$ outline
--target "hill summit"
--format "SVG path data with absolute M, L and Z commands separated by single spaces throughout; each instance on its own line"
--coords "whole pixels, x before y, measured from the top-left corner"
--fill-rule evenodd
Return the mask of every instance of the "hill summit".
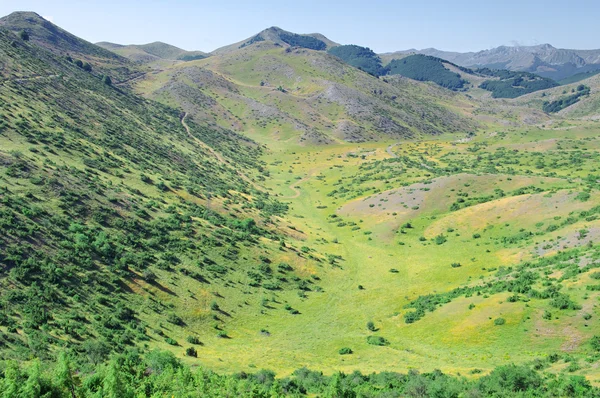
M 287 31 L 278 27 L 273 26 L 262 31 L 240 42 L 225 46 L 213 51 L 211 55 L 220 55 L 225 54 L 258 42 L 267 41 L 286 47 L 300 47 L 323 51 L 327 50 L 334 47 L 339 46 L 339 44 L 330 40 L 324 35 L 319 33 L 303 34 L 298 34 Z
M 14 32 L 24 31 L 28 33 L 32 42 L 56 53 L 66 53 L 77 54 L 82 56 L 104 58 L 108 60 L 125 61 L 125 59 L 110 51 L 95 45 L 72 34 L 62 29 L 34 12 L 14 12 L 7 16 L 0 18 L 0 26 Z
M 160 60 L 183 61 L 190 61 L 205 58 L 207 54 L 200 51 L 187 51 L 175 46 L 162 42 L 159 41 L 141 45 L 124 45 L 107 42 L 102 42 L 96 43 L 96 45 L 137 62 L 151 62 Z

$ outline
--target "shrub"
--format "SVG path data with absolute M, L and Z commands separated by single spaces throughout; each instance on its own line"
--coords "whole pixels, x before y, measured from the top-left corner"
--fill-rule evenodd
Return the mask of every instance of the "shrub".
M 551 300 L 549 304 L 553 307 L 560 309 L 569 309 L 576 310 L 581 308 L 581 307 L 571 300 L 569 296 L 564 294 L 559 294 L 552 300 Z
M 340 355 L 348 355 L 353 353 L 352 349 L 351 349 L 347 347 L 342 347 L 344 348 L 339 349 L 339 351 L 338 351 Z
M 375 331 L 377 330 L 373 321 L 369 321 L 368 323 L 367 321 L 367 329 L 374 332 Z
M 171 345 L 176 346 L 178 345 L 177 341 L 169 337 L 167 337 L 166 339 L 165 337 L 165 342 Z
M 187 342 L 191 344 L 200 345 L 202 344 L 198 337 L 196 336 L 188 336 L 186 339 Z
M 167 321 L 172 324 L 180 326 L 184 324 L 183 320 L 178 316 L 174 314 L 169 314 L 167 318 Z
M 600 280 L 600 272 L 595 272 L 591 274 L 590 273 L 590 278 L 598 280 Z
M 542 316 L 543 319 L 546 320 L 551 320 L 552 318 L 552 313 L 546 310 L 545 310 L 543 315 Z
M 188 347 L 186 350 L 186 356 L 195 357 L 197 357 L 197 352 L 195 348 L 193 347 Z
M 600 336 L 598 336 L 596 335 L 591 338 L 589 343 L 593 351 L 598 352 L 600 352 Z
M 389 345 L 389 341 L 388 341 L 384 338 L 380 336 L 368 336 L 367 339 L 367 343 L 371 345 L 382 346 Z
M 494 325 L 499 326 L 504 325 L 506 323 L 505 319 L 500 317 L 501 318 L 496 318 L 494 321 Z
M 442 233 L 434 238 L 434 240 L 437 245 L 441 245 L 447 241 L 447 239 Z
M 452 268 L 457 268 L 461 267 L 461 264 L 457 262 L 453 263 L 451 265 Z

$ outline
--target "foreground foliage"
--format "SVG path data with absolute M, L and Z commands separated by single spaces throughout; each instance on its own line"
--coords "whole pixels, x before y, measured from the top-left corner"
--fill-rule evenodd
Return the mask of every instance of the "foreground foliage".
M 0 390 L 5 398 L 28 397 L 51 397 L 55 398 L 90 397 L 213 397 L 238 396 L 245 397 L 316 396 L 331 397 L 389 397 L 396 396 L 419 397 L 459 397 L 464 396 L 481 397 L 485 396 L 504 397 L 599 397 L 600 391 L 581 376 L 559 376 L 542 374 L 526 366 L 507 365 L 499 367 L 477 380 L 447 375 L 438 370 L 422 374 L 414 370 L 406 374 L 384 372 L 365 375 L 357 371 L 350 374 L 338 373 L 331 376 L 304 368 L 296 370 L 289 378 L 277 379 L 274 372 L 263 370 L 250 374 L 243 372 L 231 375 L 221 375 L 202 368 L 192 369 L 183 365 L 169 352 L 152 351 L 144 359 L 134 352 L 113 357 L 109 362 L 96 368 L 93 372 L 77 369 L 67 356 L 62 354 L 55 363 L 49 364 L 36 361 L 25 367 L 13 362 L 0 364 Z

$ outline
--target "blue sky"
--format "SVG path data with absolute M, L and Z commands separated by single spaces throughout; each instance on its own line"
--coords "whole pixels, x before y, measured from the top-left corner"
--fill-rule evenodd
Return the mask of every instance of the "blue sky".
M 455 51 L 475 51 L 503 45 L 550 43 L 556 47 L 585 49 L 600 48 L 598 21 L 600 14 L 600 0 L 574 0 L 570 1 L 508 0 L 500 1 L 478 0 L 414 0 L 410 1 L 354 0 L 341 1 L 231 0 L 227 1 L 159 0 L 134 1 L 122 0 L 86 1 L 76 0 L 0 0 L 0 14 L 5 15 L 17 10 L 37 12 L 69 31 L 91 42 L 108 41 L 124 44 L 139 44 L 157 41 L 163 41 L 186 49 L 207 51 L 242 40 L 269 26 L 277 26 L 298 33 L 323 33 L 332 40 L 345 44 L 355 44 L 372 47 L 377 53 L 412 48 L 422 49 L 430 47 Z

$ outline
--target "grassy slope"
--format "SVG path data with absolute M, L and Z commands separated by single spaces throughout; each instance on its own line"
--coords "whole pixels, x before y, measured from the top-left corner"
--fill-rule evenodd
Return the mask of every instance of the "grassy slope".
M 68 55 L 75 59 L 92 64 L 94 68 L 94 73 L 110 75 L 116 82 L 131 79 L 140 75 L 144 71 L 127 59 L 78 37 L 66 31 L 32 12 L 15 12 L 7 16 L 0 18 L 0 26 L 17 33 L 24 31 L 28 33 L 32 43 L 47 49 L 58 55 L 64 56 Z
M 371 140 L 380 137 L 410 137 L 473 129 L 474 123 L 448 109 L 447 94 L 441 91 L 430 93 L 432 89 L 424 85 L 390 84 L 343 64 L 340 60 L 321 52 L 299 49 L 290 52 L 266 42 L 261 42 L 229 54 L 183 64 L 140 82 L 136 88 L 142 93 L 166 103 L 179 104 L 190 112 L 242 132 L 263 143 L 279 142 L 279 147 L 289 145 Z M 441 96 L 441 100 L 434 98 L 435 93 Z M 210 112 L 205 111 L 208 104 Z
M 133 61 L 143 63 L 153 63 L 162 60 L 176 61 L 181 60 L 191 60 L 205 58 L 206 54 L 200 51 L 187 51 L 165 43 L 158 42 L 141 45 L 120 45 L 112 43 L 97 43 L 97 45 Z
M 317 286 L 319 253 L 305 254 L 299 250 L 301 234 L 271 214 L 280 214 L 269 195 L 258 185 L 263 167 L 258 159 L 261 149 L 255 144 L 235 134 L 203 128 L 189 119 L 183 127 L 180 112 L 109 86 L 69 62 L 2 30 L 0 34 L 0 51 L 3 64 L 0 87 L 2 124 L 0 130 L 1 191 L 0 278 L 3 311 L 0 321 L 1 355 L 5 358 L 51 357 L 60 345 L 100 361 L 112 350 L 124 350 L 133 345 L 172 349 L 181 355 L 188 336 L 195 335 L 203 344 L 204 352 L 216 361 L 215 349 L 227 347 L 226 339 L 216 337 L 220 330 L 231 337 L 260 335 L 260 330 L 229 329 L 241 313 L 251 317 L 264 311 L 263 298 L 277 300 L 277 312 L 289 316 L 282 303 L 310 300 Z M 285 260 L 292 268 L 278 271 L 277 265 Z M 176 347 L 166 343 L 167 337 L 177 341 Z M 219 311 L 212 307 L 212 301 L 220 303 Z M 280 239 L 289 240 L 287 247 L 281 246 Z M 256 227 L 246 221 L 250 219 L 256 220 Z

